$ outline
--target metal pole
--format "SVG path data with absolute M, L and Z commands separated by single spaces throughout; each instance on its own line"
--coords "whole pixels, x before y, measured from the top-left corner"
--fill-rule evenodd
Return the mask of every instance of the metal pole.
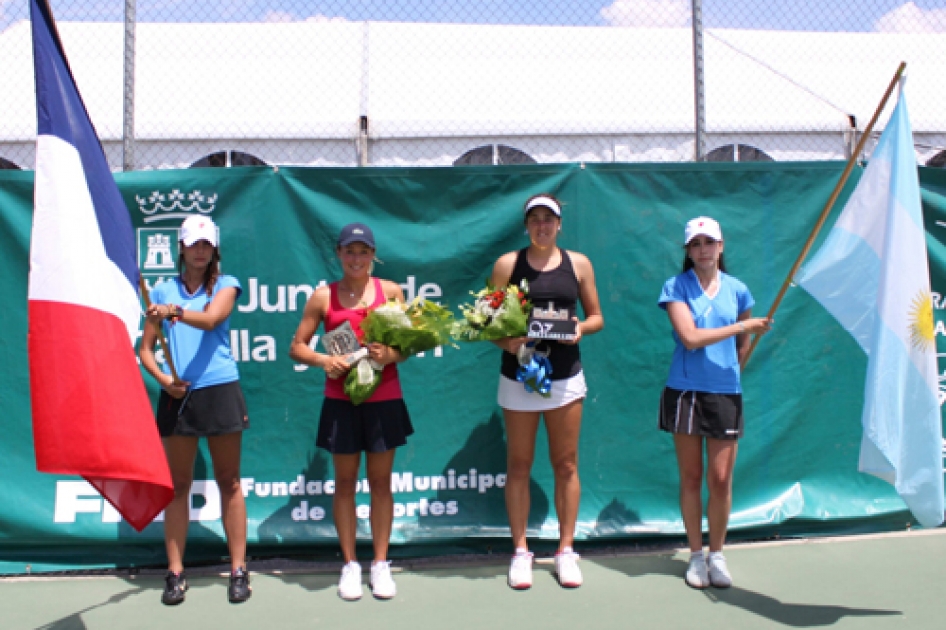
M 369 153 L 369 71 L 370 39 L 370 24 L 367 20 L 362 23 L 362 59 L 361 80 L 360 111 L 358 135 L 356 145 L 358 164 L 361 168 L 370 164 Z
M 694 76 L 695 122 L 695 146 L 694 157 L 697 162 L 703 161 L 706 149 L 705 136 L 706 119 L 705 114 L 704 65 L 702 6 L 702 0 L 692 0 L 692 24 L 693 42 Z
M 135 167 L 134 105 L 135 72 L 136 0 L 125 0 L 124 64 L 123 101 L 123 171 L 132 171 Z

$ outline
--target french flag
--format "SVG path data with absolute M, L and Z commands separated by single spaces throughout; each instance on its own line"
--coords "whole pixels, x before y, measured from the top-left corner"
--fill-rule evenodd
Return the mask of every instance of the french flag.
M 149 401 L 133 351 L 140 315 L 137 289 L 138 277 L 133 226 L 66 60 L 50 7 L 45 0 L 30 0 L 37 104 L 38 130 L 28 296 L 30 381 L 35 454 L 39 472 L 83 476 L 140 532 L 174 497 L 170 474 Z

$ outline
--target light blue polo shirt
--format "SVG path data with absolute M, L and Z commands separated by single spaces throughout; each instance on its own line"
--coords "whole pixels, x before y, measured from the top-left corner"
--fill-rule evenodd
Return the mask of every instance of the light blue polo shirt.
M 164 330 L 178 375 L 182 381 L 190 382 L 192 390 L 237 381 L 239 377 L 238 369 L 231 352 L 229 317 L 212 331 L 204 331 L 179 321 L 173 325 L 164 321 Z M 154 304 L 176 304 L 187 310 L 203 311 L 210 301 L 203 286 L 194 295 L 189 294 L 180 278 L 176 277 L 162 282 L 151 290 L 151 299 Z M 231 287 L 236 288 L 238 298 L 242 290 L 239 282 L 234 276 L 220 275 L 216 280 L 214 292 Z M 161 366 L 164 373 L 171 374 L 166 363 Z
M 674 330 L 673 337 L 676 343 L 667 382 L 668 387 L 679 390 L 731 394 L 741 393 L 739 360 L 734 336 L 701 349 L 688 351 Z M 717 297 L 710 299 L 704 292 L 693 269 L 667 280 L 657 303 L 664 311 L 668 302 L 686 302 L 697 328 L 716 328 L 734 324 L 740 314 L 752 308 L 754 300 L 745 284 L 724 272 L 719 272 L 720 288 Z

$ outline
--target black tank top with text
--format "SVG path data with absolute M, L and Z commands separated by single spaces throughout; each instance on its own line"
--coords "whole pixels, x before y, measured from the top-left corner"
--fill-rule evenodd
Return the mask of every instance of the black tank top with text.
M 533 306 L 547 309 L 554 306 L 556 310 L 567 308 L 570 316 L 576 316 L 579 296 L 579 283 L 571 259 L 565 250 L 559 249 L 562 261 L 557 268 L 541 272 L 534 269 L 529 265 L 526 253 L 528 249 L 523 249 L 518 252 L 516 261 L 509 283 L 518 286 L 522 279 L 526 279 L 529 285 L 528 296 Z M 580 351 L 577 344 L 570 345 L 551 340 L 542 340 L 537 343 L 537 351 L 549 352 L 548 357 L 552 366 L 551 380 L 564 380 L 576 375 L 581 371 Z M 515 380 L 519 364 L 516 355 L 503 351 L 502 356 L 501 373 L 508 378 Z

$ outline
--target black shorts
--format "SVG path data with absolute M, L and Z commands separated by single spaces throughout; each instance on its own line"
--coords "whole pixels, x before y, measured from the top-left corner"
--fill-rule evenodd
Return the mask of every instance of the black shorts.
M 239 381 L 190 390 L 182 399 L 174 399 L 162 390 L 158 402 L 156 416 L 160 437 L 181 436 L 201 437 L 222 435 L 242 431 L 249 428 L 247 408 Z
M 689 435 L 697 435 L 716 439 L 734 440 L 743 436 L 743 407 L 741 394 L 720 394 L 692 391 L 681 391 L 667 387 L 663 392 L 660 405 L 659 428 L 670 433 Z
M 368 402 L 355 406 L 348 400 L 325 398 L 322 407 L 316 443 L 318 447 L 322 448 L 334 454 L 352 454 L 364 451 L 375 453 L 384 452 L 406 444 L 406 438 L 414 432 L 407 408 L 402 399 L 374 402 Z

